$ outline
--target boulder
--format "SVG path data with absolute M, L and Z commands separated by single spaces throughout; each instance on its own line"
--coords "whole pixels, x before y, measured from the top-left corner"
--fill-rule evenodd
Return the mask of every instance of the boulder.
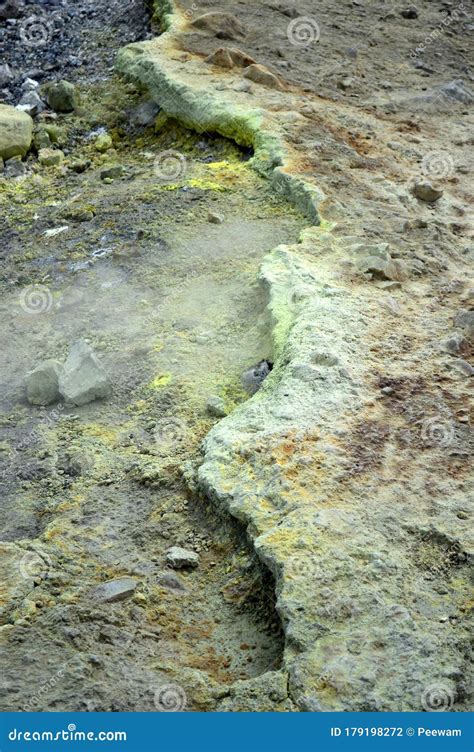
M 257 62 L 254 59 L 247 55 L 238 48 L 220 47 L 216 50 L 205 59 L 205 62 L 211 64 L 230 69 L 237 67 L 238 68 L 245 68 Z
M 215 12 L 208 12 L 197 18 L 191 22 L 191 26 L 195 28 L 206 32 L 220 39 L 233 40 L 246 37 L 246 31 L 245 27 L 237 17 L 229 13 L 217 11 Z
M 430 182 L 426 181 L 422 181 L 414 183 L 412 190 L 414 196 L 420 200 L 429 203 L 433 203 L 437 201 L 443 195 L 443 191 L 433 186 Z
M 29 115 L 11 106 L 0 104 L 0 157 L 6 160 L 16 155 L 25 156 L 31 145 L 33 133 L 33 120 Z
M 372 275 L 372 279 L 400 281 L 406 279 L 407 275 L 406 265 L 401 260 L 394 260 L 390 258 L 384 259 L 378 256 L 368 256 L 361 259 L 358 265 L 361 272 Z
M 277 89 L 283 91 L 284 87 L 282 83 L 278 77 L 272 73 L 269 69 L 262 65 L 256 64 L 252 64 L 245 69 L 244 73 L 244 77 L 269 88 Z
M 27 399 L 30 404 L 37 405 L 48 405 L 58 401 L 60 399 L 59 386 L 59 376 L 61 372 L 61 364 L 55 360 L 47 360 L 39 365 L 28 374 L 26 378 L 26 389 Z
M 85 342 L 80 340 L 72 345 L 70 352 L 59 378 L 59 392 L 67 402 L 78 406 L 86 404 L 95 400 L 107 397 L 110 392 L 110 385 L 105 372 L 91 348 Z
M 198 566 L 200 558 L 198 554 L 192 551 L 177 546 L 173 546 L 167 551 L 166 558 L 167 563 L 171 568 L 176 569 L 186 568 L 189 567 L 194 568 Z
M 103 603 L 111 603 L 121 601 L 133 596 L 134 593 L 138 585 L 138 581 L 132 578 L 124 577 L 105 582 L 93 588 L 89 593 L 90 597 Z
M 50 83 L 45 86 L 45 92 L 49 106 L 55 111 L 65 113 L 74 111 L 77 104 L 77 102 L 75 86 L 66 80 L 62 80 L 56 83 Z

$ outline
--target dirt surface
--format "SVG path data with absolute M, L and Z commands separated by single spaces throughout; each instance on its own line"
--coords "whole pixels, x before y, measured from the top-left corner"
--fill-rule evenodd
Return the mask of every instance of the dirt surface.
M 76 75 L 81 103 L 75 113 L 50 117 L 60 128 L 66 162 L 59 167 L 43 167 L 32 153 L 25 176 L 1 180 L 2 224 L 2 395 L 1 444 L 2 472 L 1 532 L 5 584 L 2 596 L 2 640 L 3 710 L 164 710 L 214 709 L 235 680 L 255 677 L 280 666 L 283 641 L 269 573 L 264 571 L 231 517 L 217 517 L 206 501 L 189 490 L 203 437 L 216 421 L 205 408 L 209 397 L 220 397 L 227 411 L 249 398 L 239 381 L 244 370 L 268 355 L 270 349 L 264 298 L 255 281 L 260 261 L 276 241 L 293 242 L 304 221 L 248 167 L 249 152 L 211 134 L 200 138 L 170 122 L 162 129 L 137 124 L 133 116 L 148 98 L 107 71 L 116 43 L 129 39 L 110 36 L 104 52 Z M 40 409 L 26 403 L 24 376 L 44 358 L 65 359 L 72 341 L 86 339 L 100 358 L 112 382 L 111 398 L 78 408 L 61 403 Z M 96 604 L 90 592 L 99 583 L 128 575 L 139 583 L 133 597 L 117 604 Z M 166 566 L 166 550 L 177 544 L 201 554 L 199 568 L 175 572 Z M 106 43 L 97 11 L 87 33 L 92 50 Z M 106 131 L 113 134 L 114 147 L 104 155 L 95 150 L 95 139 Z M 121 177 L 104 181 L 100 172 L 118 164 L 123 170 Z M 9 582 L 20 582 L 17 598 L 9 600 Z M 20 667 L 30 665 L 27 679 Z
M 462 323 L 472 309 L 472 129 L 469 43 L 472 21 L 467 4 L 418 2 L 414 18 L 406 3 L 350 2 L 217 2 L 176 5 L 180 28 L 129 56 L 126 79 L 111 73 L 115 52 L 122 44 L 150 38 L 152 28 L 168 28 L 159 2 L 153 25 L 141 2 L 45 4 L 36 10 L 46 24 L 47 45 L 25 45 L 19 30 L 31 13 L 28 4 L 1 28 L 0 41 L 14 76 L 2 91 L 2 102 L 16 104 L 27 76 L 43 82 L 64 77 L 76 83 L 80 101 L 71 114 L 41 113 L 34 123 L 59 125 L 63 163 L 47 168 L 32 148 L 20 178 L 0 177 L 3 342 L 1 424 L 2 491 L 0 536 L 4 565 L 0 638 L 5 674 L 2 708 L 10 710 L 432 710 L 439 700 L 454 711 L 468 708 L 470 509 L 472 330 Z M 110 399 L 75 408 L 61 403 L 41 409 L 26 403 L 25 373 L 47 357 L 65 361 L 71 342 L 86 338 L 102 362 L 113 386 Z M 204 61 L 219 47 L 237 47 L 279 78 L 270 86 Z M 125 575 L 138 581 L 128 600 L 98 604 L 92 595 L 96 585 Z M 264 358 L 276 365 L 254 399 L 242 388 L 241 373 Z M 192 24 L 213 9 L 234 14 L 232 39 Z M 166 550 L 176 544 L 200 553 L 199 567 L 173 572 L 166 564 Z M 430 204 L 414 198 L 413 185 L 423 179 L 439 187 L 443 198 Z M 287 202 L 279 180 L 283 174 L 299 186 Z M 390 274 L 372 270 L 389 249 Z M 112 147 L 101 154 L 94 144 L 108 132 Z M 216 397 L 224 412 L 216 418 L 205 405 Z M 141 118 L 152 97 L 157 107 L 144 125 Z M 236 105 L 244 115 L 228 120 L 225 108 Z M 118 176 L 104 179 L 103 170 L 119 166 Z M 315 196 L 310 212 L 302 184 Z M 272 137 L 283 156 L 272 157 Z M 264 289 L 256 281 L 262 260 Z M 205 114 L 194 118 L 200 98 Z

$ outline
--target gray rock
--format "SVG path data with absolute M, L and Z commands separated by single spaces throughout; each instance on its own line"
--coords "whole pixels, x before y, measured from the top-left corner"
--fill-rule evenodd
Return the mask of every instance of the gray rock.
M 112 165 L 103 169 L 100 174 L 101 179 L 115 179 L 120 177 L 124 173 L 124 169 L 122 165 L 116 164 L 118 165 Z
M 5 162 L 4 169 L 4 176 L 10 178 L 20 177 L 26 173 L 26 167 L 22 160 L 20 156 L 15 156 Z
M 440 87 L 439 93 L 448 100 L 451 99 L 466 104 L 471 104 L 474 100 L 474 98 L 461 79 L 456 79 Z
M 463 359 L 456 359 L 452 360 L 447 364 L 449 368 L 457 371 L 463 375 L 467 377 L 471 377 L 474 373 L 474 369 L 472 365 Z
M 224 222 L 224 218 L 219 214 L 213 212 L 209 212 L 207 217 L 209 222 L 215 224 L 221 224 Z
M 14 75 L 11 69 L 8 64 L 2 64 L 0 67 L 0 87 L 3 87 L 7 85 L 14 79 Z
M 360 260 L 358 264 L 358 269 L 364 273 L 371 274 L 374 279 L 395 281 L 399 281 L 407 276 L 406 271 L 406 267 L 404 263 L 398 260 L 394 260 L 389 257 L 387 261 L 379 256 L 369 256 Z
M 124 600 L 131 597 L 134 593 L 138 585 L 138 581 L 128 577 L 124 577 L 105 582 L 92 589 L 89 594 L 92 599 L 105 603 L 111 603 Z
M 413 195 L 420 200 L 429 203 L 433 203 L 437 201 L 443 194 L 442 190 L 434 187 L 430 182 L 426 181 L 420 181 L 415 183 L 412 189 Z
M 45 86 L 45 90 L 49 106 L 56 112 L 70 112 L 75 109 L 77 102 L 75 86 L 71 83 L 65 80 L 62 80 L 56 83 L 50 83 Z
M 108 396 L 110 392 L 110 385 L 105 372 L 91 348 L 84 341 L 80 340 L 72 345 L 69 356 L 60 375 L 59 382 L 59 390 L 64 399 L 69 403 L 80 406 Z
M 263 382 L 272 370 L 272 364 L 267 360 L 263 360 L 245 372 L 242 377 L 242 385 L 249 394 L 253 394 L 257 392 Z
M 470 341 L 474 341 L 474 311 L 468 310 L 463 310 L 457 313 L 455 320 L 455 326 L 460 328 L 464 330 L 466 336 Z
M 228 414 L 226 408 L 224 399 L 220 397 L 216 396 L 212 396 L 207 399 L 206 406 L 207 412 L 212 416 L 221 418 L 226 416 Z
M 260 676 L 247 680 L 237 680 L 230 688 L 229 697 L 224 699 L 218 707 L 219 712 L 239 712 L 243 711 L 260 712 L 270 712 L 275 710 L 275 703 L 286 703 L 288 707 L 280 709 L 292 710 L 291 703 L 288 705 L 288 675 L 282 671 L 266 672 Z
M 157 581 L 159 585 L 174 590 L 185 591 L 185 587 L 177 575 L 173 572 L 160 572 L 157 577 Z
M 138 106 L 131 116 L 131 119 L 134 124 L 145 127 L 153 123 L 154 120 L 160 111 L 160 107 L 154 101 L 150 100 Z
M 59 386 L 59 376 L 61 372 L 61 365 L 58 361 L 50 359 L 39 365 L 26 376 L 26 389 L 27 399 L 30 404 L 39 405 L 48 405 L 58 401 L 60 399 Z
M 39 82 L 31 78 L 27 77 L 23 82 L 21 86 L 22 90 L 26 92 L 35 91 L 39 86 Z
M 34 117 L 39 113 L 45 110 L 46 106 L 43 101 L 35 91 L 27 91 L 22 97 L 16 108 L 21 111 L 24 112 L 32 117 Z
M 441 349 L 446 352 L 453 355 L 460 353 L 466 341 L 463 335 L 455 333 L 449 337 L 441 343 Z
M 179 569 L 189 567 L 196 568 L 199 564 L 200 558 L 198 554 L 192 551 L 177 546 L 173 546 L 167 552 L 166 557 L 167 565 L 174 569 Z

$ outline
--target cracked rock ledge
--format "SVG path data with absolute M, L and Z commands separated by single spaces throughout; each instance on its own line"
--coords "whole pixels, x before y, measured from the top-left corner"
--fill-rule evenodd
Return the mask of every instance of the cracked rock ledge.
M 467 476 L 468 424 L 458 421 L 455 404 L 445 410 L 430 377 L 441 356 L 431 342 L 436 333 L 418 315 L 416 301 L 433 281 L 414 279 L 409 258 L 399 257 L 397 285 L 377 282 L 359 262 L 361 250 L 366 257 L 390 260 L 387 244 L 375 243 L 366 229 L 372 218 L 355 210 L 365 173 L 348 169 L 354 154 L 334 144 L 334 157 L 347 175 L 347 201 L 344 207 L 323 192 L 305 166 L 306 133 L 312 119 L 341 132 L 354 119 L 377 132 L 379 155 L 389 176 L 395 158 L 388 153 L 389 126 L 367 111 L 325 101 L 294 86 L 272 89 L 258 85 L 258 96 L 235 86 L 235 71 L 215 68 L 185 49 L 188 18 L 174 2 L 158 2 L 156 11 L 165 30 L 159 38 L 125 47 L 118 55 L 118 70 L 146 86 L 165 114 L 198 131 L 214 131 L 254 149 L 253 166 L 309 218 L 298 245 L 278 247 L 264 259 L 259 279 L 267 291 L 273 336 L 274 368 L 257 394 L 214 427 L 205 440 L 203 461 L 197 472 L 197 486 L 208 499 L 244 523 L 257 554 L 276 578 L 277 607 L 285 632 L 284 669 L 252 681 L 258 683 L 270 678 L 278 693 L 288 677 L 289 697 L 301 711 L 413 711 L 422 709 L 422 693 L 432 686 L 443 686 L 455 699 L 454 711 L 464 709 L 468 693 L 468 567 L 473 547 L 464 513 L 468 500 Z M 401 219 L 416 216 L 417 200 L 401 190 L 392 172 L 391 178 L 367 176 L 374 191 L 373 204 L 390 198 L 399 204 Z M 450 420 L 450 445 L 430 440 L 430 420 Z M 398 358 L 400 329 L 417 342 L 417 350 Z M 454 382 L 451 393 L 464 404 L 464 381 Z M 466 258 L 452 246 L 450 260 L 465 268 Z M 387 295 L 387 287 L 403 286 L 398 298 Z M 400 160 L 399 170 L 409 179 L 411 169 Z

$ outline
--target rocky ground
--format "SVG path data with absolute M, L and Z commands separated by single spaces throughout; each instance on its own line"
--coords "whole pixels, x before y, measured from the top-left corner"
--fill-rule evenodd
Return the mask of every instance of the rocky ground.
M 469 705 L 469 592 L 472 436 L 469 391 L 472 368 L 472 79 L 468 56 L 472 19 L 463 3 L 285 2 L 129 3 L 20 3 L 0 2 L 2 48 L 0 138 L 5 165 L 0 184 L 2 251 L 2 444 L 2 568 L 0 645 L 4 672 L 2 708 L 12 710 L 465 710 Z M 117 75 L 111 68 L 121 45 L 139 41 L 119 53 Z

